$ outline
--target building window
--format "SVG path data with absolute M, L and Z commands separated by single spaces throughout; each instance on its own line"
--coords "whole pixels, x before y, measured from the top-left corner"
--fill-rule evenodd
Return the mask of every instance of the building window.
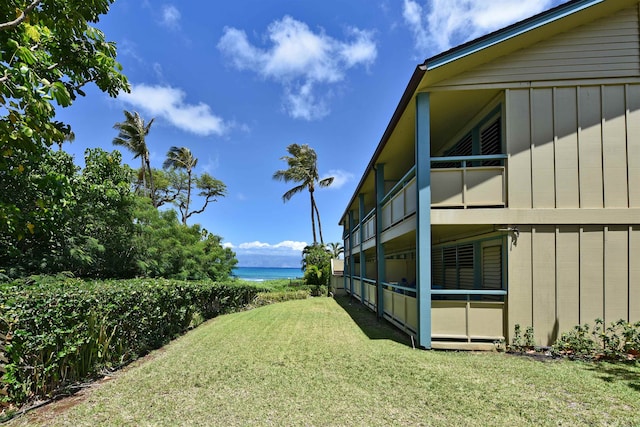
M 450 148 L 444 152 L 443 157 L 450 157 L 478 155 L 489 155 L 502 154 L 503 150 L 502 137 L 502 121 L 501 119 L 500 106 L 478 123 L 467 133 Z M 502 165 L 502 160 L 496 160 L 478 161 L 467 163 L 467 167 L 476 166 L 498 166 Z M 449 168 L 462 167 L 462 161 L 453 161 L 449 162 L 441 162 L 435 163 L 433 167 L 440 168 Z
M 498 290 L 503 289 L 503 263 L 502 240 L 492 240 L 488 241 L 441 246 L 432 248 L 432 288 L 437 289 L 465 289 L 470 290 L 477 289 Z

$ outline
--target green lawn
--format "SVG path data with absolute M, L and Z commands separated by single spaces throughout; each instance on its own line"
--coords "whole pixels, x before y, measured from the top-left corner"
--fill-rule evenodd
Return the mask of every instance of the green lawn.
M 347 299 L 315 298 L 281 303 L 214 319 L 153 354 L 151 358 L 126 369 L 110 381 L 90 392 L 83 402 L 53 416 L 53 410 L 36 411 L 12 421 L 9 425 L 34 425 L 38 421 L 45 425 L 98 426 L 130 425 L 134 426 L 179 425 L 205 426 L 274 425 L 336 426 L 445 425 L 515 426 L 530 425 L 640 425 L 640 365 L 596 365 L 565 361 L 542 361 L 496 353 L 449 352 L 413 350 L 407 338 L 355 303 L 351 306 Z

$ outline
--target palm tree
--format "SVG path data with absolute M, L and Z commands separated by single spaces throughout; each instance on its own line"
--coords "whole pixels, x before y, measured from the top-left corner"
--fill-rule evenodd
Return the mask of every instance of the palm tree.
M 288 182 L 296 182 L 300 184 L 284 193 L 282 197 L 284 203 L 292 198 L 292 196 L 307 189 L 309 191 L 311 204 L 311 218 L 313 238 L 313 245 L 317 245 L 315 218 L 318 220 L 318 228 L 320 236 L 320 241 L 324 246 L 319 211 L 314 196 L 315 186 L 324 187 L 328 187 L 333 181 L 335 177 L 330 177 L 320 180 L 317 168 L 317 155 L 315 151 L 307 145 L 290 144 L 287 148 L 287 152 L 291 155 L 281 157 L 281 160 L 287 161 L 288 169 L 275 171 L 272 179 Z
M 183 169 L 187 174 L 187 194 L 186 199 L 181 204 L 181 213 L 184 208 L 184 212 L 182 216 L 182 221 L 185 226 L 188 212 L 189 214 L 189 207 L 191 200 L 192 178 L 193 170 L 197 164 L 198 160 L 187 147 L 180 147 L 172 146 L 167 153 L 167 157 L 163 164 L 163 168 Z
M 327 245 L 327 248 L 331 254 L 333 259 L 339 259 L 340 255 L 344 253 L 344 249 L 343 245 L 339 242 L 332 242 Z
M 155 191 L 149 157 L 149 153 L 145 139 L 149 132 L 154 119 L 152 118 L 147 124 L 141 117 L 138 112 L 130 112 L 124 109 L 125 121 L 116 123 L 113 127 L 120 132 L 112 141 L 114 145 L 122 146 L 126 148 L 134 154 L 134 158 L 141 158 L 141 165 L 143 186 L 146 190 L 146 178 L 147 172 L 149 177 L 150 195 L 154 207 L 156 207 L 155 195 Z
M 60 142 L 59 140 L 58 143 L 59 151 L 62 151 L 62 144 L 65 142 L 73 142 L 75 139 L 75 133 L 70 129 L 66 129 L 68 130 L 63 131 L 63 138 Z

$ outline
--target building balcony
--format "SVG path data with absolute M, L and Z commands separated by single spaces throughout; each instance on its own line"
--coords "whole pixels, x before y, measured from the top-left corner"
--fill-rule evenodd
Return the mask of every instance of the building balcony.
M 506 155 L 486 155 L 439 157 L 431 157 L 431 207 L 435 209 L 500 208 L 507 208 L 506 173 Z M 412 167 L 381 200 L 382 232 L 403 224 L 403 228 L 415 228 L 415 221 L 406 221 L 414 218 L 417 211 L 417 190 L 416 168 Z M 373 208 L 352 230 L 353 250 L 363 244 L 367 247 L 374 245 L 376 236 L 376 212 Z M 345 238 L 345 249 L 349 253 L 349 239 Z M 349 234 L 346 229 L 345 236 Z
M 479 155 L 475 156 L 453 157 L 435 157 L 431 159 L 432 164 L 431 175 L 431 205 L 435 208 L 500 207 L 507 207 L 505 169 L 506 155 Z M 440 167 L 445 165 L 449 167 Z

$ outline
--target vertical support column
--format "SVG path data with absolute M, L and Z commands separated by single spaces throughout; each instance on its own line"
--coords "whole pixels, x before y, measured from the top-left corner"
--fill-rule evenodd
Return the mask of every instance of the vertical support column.
M 361 302 L 366 305 L 365 296 L 365 284 L 364 279 L 366 275 L 366 262 L 363 248 L 364 238 L 364 225 L 363 220 L 365 215 L 364 198 L 364 194 L 359 194 L 359 222 L 360 244 L 360 269 L 359 273 L 360 277 L 360 288 Z
M 345 237 L 343 232 L 343 243 L 344 251 L 343 255 L 344 259 L 343 274 L 343 288 L 346 292 L 347 286 L 347 282 L 350 275 L 349 263 L 351 250 L 350 245 L 350 239 L 351 229 Z M 350 225 L 346 224 L 345 228 Z M 347 247 L 349 248 L 347 251 Z
M 418 93 L 416 99 L 416 128 L 415 132 L 417 191 L 417 230 L 416 234 L 417 268 L 417 291 L 418 317 L 417 338 L 419 346 L 427 349 L 431 349 L 431 205 L 430 171 L 431 167 L 430 154 L 430 100 L 429 93 Z
M 354 288 L 353 283 L 354 265 L 353 246 L 354 242 L 353 235 L 354 222 L 353 215 L 353 211 L 348 211 L 349 231 L 349 263 L 350 267 L 349 270 L 350 274 L 349 275 L 349 283 L 350 297 L 353 298 L 353 294 Z
M 384 312 L 384 295 L 382 282 L 386 279 L 386 274 L 385 255 L 381 237 L 383 227 L 382 208 L 381 202 L 385 194 L 384 181 L 384 164 L 377 164 L 375 168 L 376 215 L 376 265 L 377 271 L 376 288 L 377 292 L 376 294 L 377 316 L 382 319 Z

